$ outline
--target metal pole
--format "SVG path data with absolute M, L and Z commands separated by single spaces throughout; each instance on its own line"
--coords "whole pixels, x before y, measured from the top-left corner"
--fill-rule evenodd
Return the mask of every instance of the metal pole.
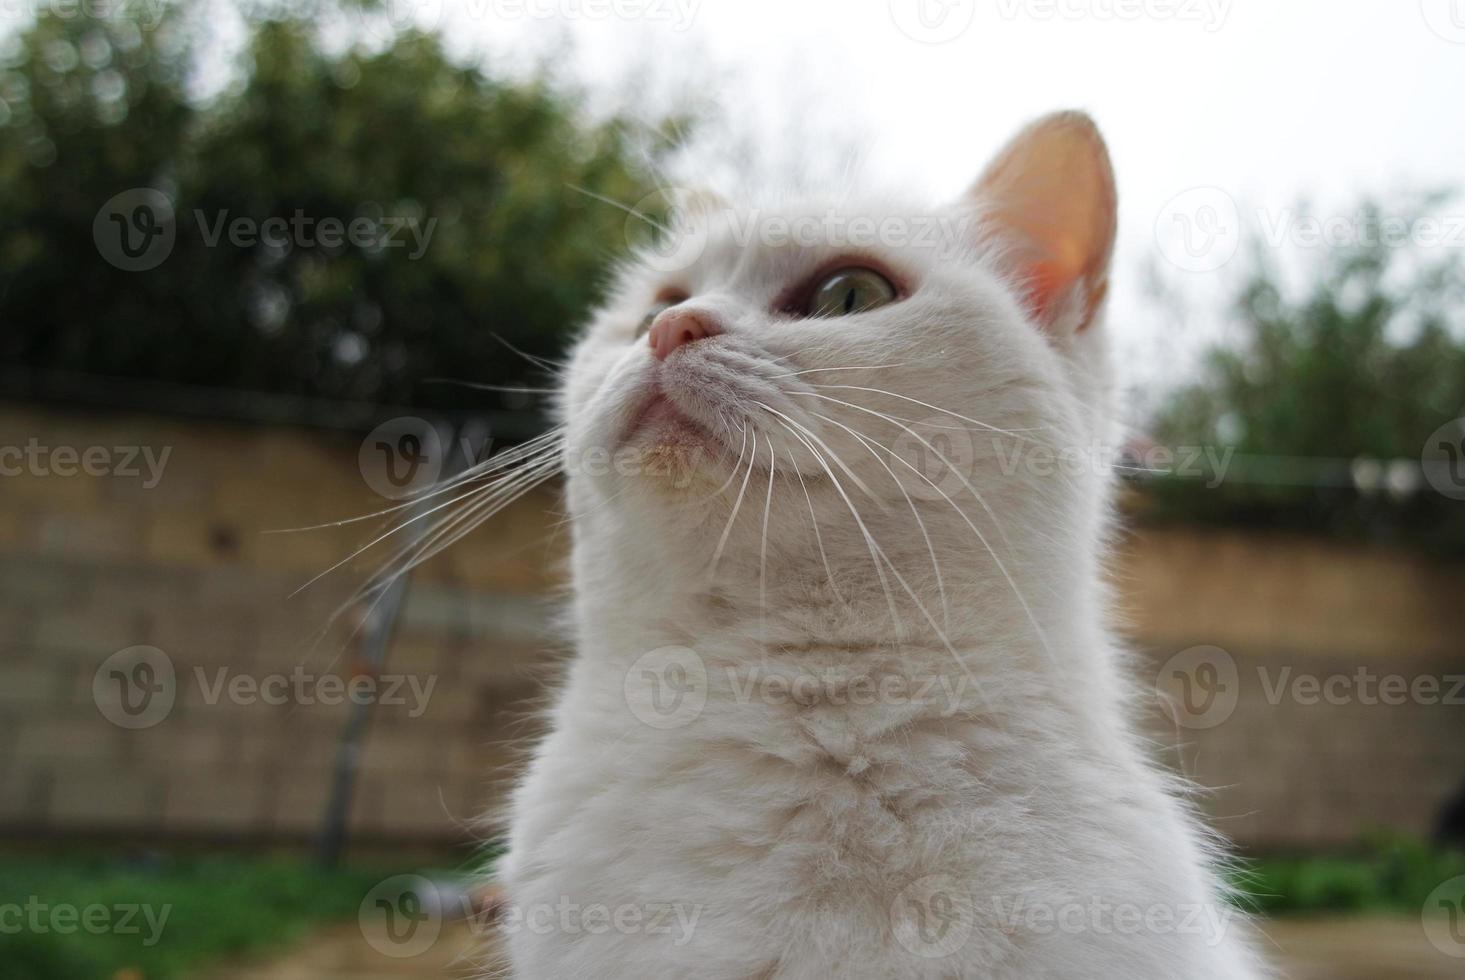
M 331 780 L 331 789 L 317 851 L 319 861 L 326 869 L 338 866 L 346 843 L 349 815 L 360 765 L 363 740 L 371 719 L 372 700 L 352 701 L 348 719 L 339 739 Z M 409 587 L 410 572 L 394 579 L 376 603 L 367 622 L 363 624 L 353 674 L 380 677 L 388 654 L 395 626 Z M 470 437 L 455 445 L 452 425 L 439 421 L 436 425 L 448 460 L 442 477 L 451 478 L 470 466 L 477 454 L 468 444 Z M 411 539 L 414 544 L 423 540 L 430 531 L 431 521 L 415 521 Z M 435 505 L 436 499 L 428 499 L 408 511 L 414 516 Z

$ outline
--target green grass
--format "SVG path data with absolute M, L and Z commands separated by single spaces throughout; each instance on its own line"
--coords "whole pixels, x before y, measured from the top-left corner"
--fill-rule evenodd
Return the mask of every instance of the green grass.
M 1408 838 L 1386 836 L 1370 839 L 1357 853 L 1331 856 L 1273 856 L 1249 862 L 1235 877 L 1237 888 L 1246 895 L 1246 907 L 1263 915 L 1394 913 L 1418 916 L 1430 893 L 1445 881 L 1465 874 L 1465 852 L 1440 850 Z
M 273 947 L 287 946 L 318 922 L 352 919 L 368 890 L 392 871 L 351 869 L 325 873 L 298 860 L 228 856 L 173 858 L 133 861 L 87 856 L 20 857 L 0 854 L 0 980 L 169 980 L 188 976 L 191 968 L 210 961 L 232 960 Z M 93 929 L 81 928 L 82 916 L 93 915 Z M 59 907 L 63 918 L 51 919 Z
M 354 920 L 361 902 L 374 885 L 402 869 L 356 867 L 327 873 L 298 859 L 224 855 L 131 860 L 91 855 L 18 856 L 0 853 L 0 980 L 183 980 L 205 964 L 234 960 L 286 947 L 319 923 Z M 1245 906 L 1263 915 L 1393 913 L 1417 916 L 1430 892 L 1446 880 L 1465 873 L 1465 852 L 1443 852 L 1404 838 L 1377 838 L 1353 854 L 1333 856 L 1274 856 L 1251 861 L 1235 875 Z M 50 921 L 51 910 L 63 906 L 79 917 L 90 912 L 116 927 L 130 913 L 129 932 L 115 928 L 60 930 Z M 30 909 L 42 907 L 40 929 L 29 923 Z

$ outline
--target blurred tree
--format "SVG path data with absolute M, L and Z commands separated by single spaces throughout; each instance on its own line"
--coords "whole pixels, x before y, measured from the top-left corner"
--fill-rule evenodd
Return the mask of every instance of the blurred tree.
M 422 384 L 435 376 L 506 385 L 535 378 L 534 365 L 508 351 L 494 335 L 534 356 L 553 357 L 601 289 L 608 257 L 625 247 L 626 214 L 589 196 L 634 203 L 648 191 L 655 160 L 672 148 L 674 125 L 643 127 L 623 118 L 589 121 L 576 94 L 544 77 L 509 82 L 451 60 L 436 37 L 406 32 L 386 44 L 342 46 L 306 20 L 260 17 L 250 24 L 242 67 L 216 97 L 192 98 L 207 26 L 189 5 L 126 7 L 128 13 L 160 12 L 156 26 L 136 17 L 41 16 L 30 30 L 2 41 L 0 66 L 0 359 L 9 364 L 156 380 L 416 405 L 494 405 L 502 396 Z M 172 206 L 174 241 L 165 258 L 144 272 L 115 267 L 97 240 L 121 221 L 148 233 L 153 217 L 98 215 L 113 196 L 139 187 L 158 190 Z M 245 218 L 261 233 L 231 242 L 231 225 Z M 334 243 L 327 218 L 357 238 Z
M 1465 414 L 1465 269 L 1459 249 L 1410 247 L 1391 239 L 1383 209 L 1369 202 L 1359 209 L 1352 242 L 1320 251 L 1317 263 L 1300 270 L 1305 286 L 1290 291 L 1276 253 L 1255 242 L 1253 268 L 1235 295 L 1232 339 L 1207 351 L 1198 380 L 1171 393 L 1157 413 L 1155 435 L 1168 446 L 1233 446 L 1237 457 L 1225 484 L 1210 490 L 1200 482 L 1167 478 L 1150 481 L 1152 514 L 1158 518 L 1282 528 L 1405 543 L 1438 553 L 1465 555 L 1465 504 L 1436 493 L 1421 476 L 1419 464 L 1426 440 L 1442 425 Z M 1445 198 L 1435 196 L 1391 215 L 1440 214 Z

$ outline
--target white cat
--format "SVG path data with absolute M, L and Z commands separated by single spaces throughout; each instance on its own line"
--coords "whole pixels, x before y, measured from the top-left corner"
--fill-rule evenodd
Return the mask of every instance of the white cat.
M 571 524 L 575 655 L 551 716 L 552 728 L 512 800 L 509 848 L 497 872 L 504 894 L 501 926 L 515 976 L 526 978 L 1074 978 L 1078 980 L 1237 980 L 1265 976 L 1212 868 L 1213 846 L 1131 722 L 1137 690 L 1108 626 L 1110 596 L 1101 581 L 1113 482 L 1099 451 L 1115 430 L 1101 313 L 1115 228 L 1115 190 L 1106 147 L 1088 117 L 1071 112 L 1042 119 L 1014 139 L 963 200 L 932 214 L 881 203 L 807 202 L 734 210 L 705 197 L 692 201 L 677 248 L 630 263 L 573 354 L 560 399 Z

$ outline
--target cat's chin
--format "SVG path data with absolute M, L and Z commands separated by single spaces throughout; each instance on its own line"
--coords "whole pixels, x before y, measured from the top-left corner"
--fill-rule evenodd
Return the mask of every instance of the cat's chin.
M 656 391 L 643 404 L 626 430 L 622 439 L 623 446 L 663 456 L 684 456 L 693 461 L 698 458 L 704 459 L 723 451 L 723 442 L 703 425 L 683 411 L 665 394 Z
M 682 412 L 664 395 L 659 393 L 652 396 L 641 408 L 623 434 L 617 455 L 619 472 L 624 476 L 644 478 L 648 483 L 673 491 L 682 491 L 712 479 L 718 461 L 726 452 L 724 444 L 708 429 Z

